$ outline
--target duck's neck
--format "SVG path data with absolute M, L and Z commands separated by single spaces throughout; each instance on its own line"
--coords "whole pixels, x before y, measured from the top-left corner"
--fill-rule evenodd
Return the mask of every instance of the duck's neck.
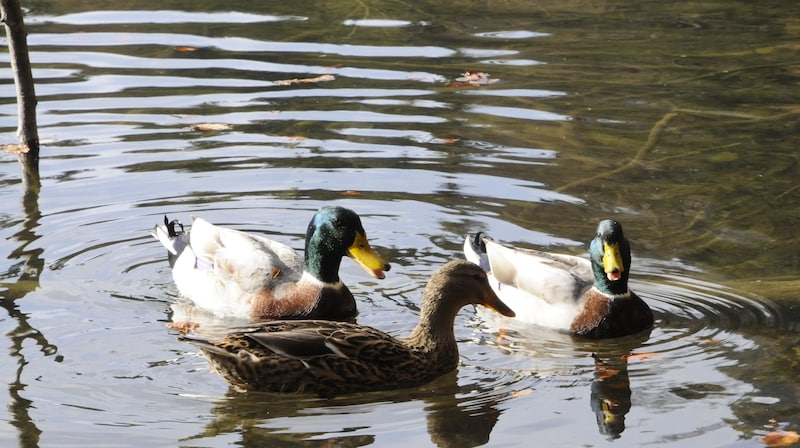
M 405 339 L 406 344 L 413 350 L 424 353 L 431 359 L 433 367 L 443 372 L 452 370 L 457 366 L 459 357 L 458 350 L 453 328 L 455 319 L 458 309 L 434 307 L 430 304 L 442 302 L 437 298 L 428 297 L 437 293 L 426 290 L 423 298 L 419 322 L 409 337 Z
M 339 282 L 339 278 L 338 274 L 343 254 L 337 252 L 332 246 L 328 244 L 318 235 L 315 233 L 306 237 L 306 247 L 304 261 L 304 270 L 323 283 L 334 284 Z

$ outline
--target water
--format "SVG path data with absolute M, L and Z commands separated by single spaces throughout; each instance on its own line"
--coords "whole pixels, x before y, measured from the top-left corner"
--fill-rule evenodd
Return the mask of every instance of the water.
M 774 430 L 800 431 L 797 273 L 800 262 L 798 172 L 798 7 L 792 2 L 648 2 L 356 3 L 228 2 L 225 7 L 168 1 L 155 5 L 27 1 L 26 19 L 39 99 L 42 190 L 26 196 L 14 156 L 0 157 L 0 252 L 6 256 L 0 266 L 1 328 L 9 349 L 0 371 L 7 387 L 0 427 L 2 446 L 362 446 L 516 446 L 534 439 L 544 446 L 757 446 Z M 166 325 L 181 314 L 163 250 L 147 233 L 166 214 L 187 221 L 190 214 L 302 247 L 303 231 L 314 210 L 329 203 L 358 210 L 373 246 L 394 264 L 384 281 L 369 280 L 351 261 L 342 262 L 342 276 L 359 299 L 359 321 L 402 336 L 414 326 L 422 285 L 438 265 L 458 256 L 465 233 L 484 229 L 504 242 L 575 254 L 583 253 L 597 220 L 612 216 L 623 223 L 634 250 L 633 286 L 653 309 L 658 323 L 649 334 L 600 342 L 582 341 L 463 310 L 456 323 L 462 362 L 457 372 L 414 390 L 345 396 L 334 399 L 236 393 L 210 371 L 205 361 Z M 0 71 L 0 127 L 7 143 L 15 142 L 16 110 L 10 69 Z M 456 81 L 468 69 L 486 72 L 494 82 L 473 86 Z M 226 125 L 203 131 L 197 125 Z

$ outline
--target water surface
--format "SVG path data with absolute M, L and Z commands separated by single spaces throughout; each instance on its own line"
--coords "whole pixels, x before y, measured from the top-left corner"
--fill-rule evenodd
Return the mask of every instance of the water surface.
M 800 9 L 794 2 L 535 2 L 358 3 L 228 2 L 226 6 L 168 1 L 152 5 L 128 2 L 29 2 L 25 3 L 42 141 L 42 192 L 25 194 L 15 156 L 0 157 L 0 254 L 0 294 L 7 355 L 0 369 L 9 393 L 1 395 L 0 436 L 3 446 L 364 446 L 518 446 L 534 438 L 546 446 L 757 446 L 772 431 L 800 431 L 798 252 L 800 222 L 798 105 Z M 179 342 L 167 323 L 182 313 L 163 250 L 147 233 L 166 214 L 187 221 L 190 215 L 271 237 L 301 249 L 304 229 L 316 209 L 329 203 L 350 207 L 360 213 L 372 244 L 394 264 L 384 281 L 371 280 L 346 259 L 341 275 L 359 298 L 360 321 L 400 336 L 414 327 L 424 281 L 445 261 L 459 257 L 464 234 L 482 229 L 508 243 L 582 255 L 598 220 L 613 217 L 623 223 L 634 250 L 633 286 L 655 311 L 657 322 L 652 332 L 611 341 L 585 341 L 463 310 L 455 323 L 462 361 L 457 372 L 413 390 L 344 396 L 335 399 L 236 393 L 214 375 L 193 347 Z M 12 74 L 0 70 L 0 124 L 6 143 L 15 142 L 16 114 Z M 476 86 L 459 80 L 468 69 L 489 74 Z

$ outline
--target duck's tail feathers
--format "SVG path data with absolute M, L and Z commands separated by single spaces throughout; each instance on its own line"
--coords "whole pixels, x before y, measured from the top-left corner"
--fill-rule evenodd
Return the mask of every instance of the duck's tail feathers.
M 478 232 L 473 235 L 467 235 L 464 244 L 464 252 L 467 260 L 478 265 L 486 272 L 490 272 L 491 270 L 484 240 L 493 240 L 489 236 L 482 232 Z
M 167 249 L 171 267 L 177 258 L 189 244 L 188 232 L 185 231 L 182 223 L 176 219 L 170 221 L 165 214 L 163 225 L 156 225 L 149 233 L 156 239 Z

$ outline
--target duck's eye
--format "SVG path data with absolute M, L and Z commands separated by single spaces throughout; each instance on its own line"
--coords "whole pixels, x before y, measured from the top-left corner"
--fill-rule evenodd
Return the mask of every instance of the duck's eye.
M 342 229 L 344 226 L 344 225 L 341 220 L 335 218 L 332 222 L 333 226 L 338 229 Z

